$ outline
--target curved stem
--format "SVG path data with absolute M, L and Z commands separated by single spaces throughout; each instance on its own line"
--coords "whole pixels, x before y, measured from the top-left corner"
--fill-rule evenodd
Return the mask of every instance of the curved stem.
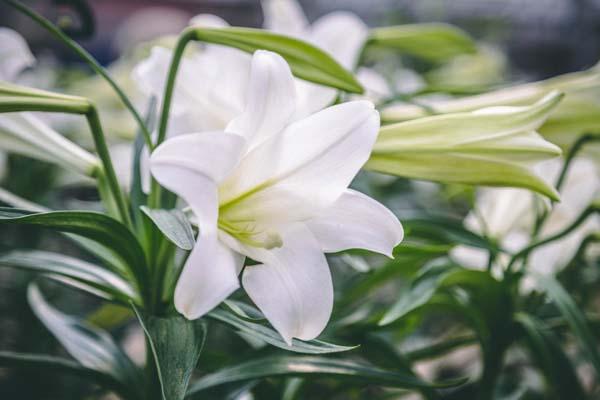
M 112 193 L 121 219 L 129 228 L 133 229 L 126 200 L 118 181 L 106 143 L 97 112 L 94 106 L 90 105 L 89 109 L 85 115 L 91 130 L 98 155 L 102 162 L 106 180 L 109 187 Z
M 102 77 L 112 88 L 132 115 L 138 124 L 144 136 L 147 145 L 150 149 L 154 148 L 149 132 L 142 118 L 129 99 L 118 85 L 110 76 L 104 68 L 82 47 L 76 42 L 70 38 L 61 30 L 48 20 L 27 6 L 15 0 L 3 0 L 20 12 L 24 14 L 32 19 L 66 45 L 88 64 L 92 70 Z
M 556 183 L 556 189 L 560 191 L 566 177 L 566 175 L 574 158 L 583 147 L 590 142 L 600 141 L 600 134 L 586 133 L 578 138 L 578 139 L 570 148 L 565 158 L 564 164 Z
M 529 245 L 522 249 L 513 256 L 507 267 L 507 271 L 511 271 L 516 261 L 527 256 L 531 251 L 538 247 L 549 243 L 562 238 L 570 233 L 583 223 L 588 216 L 594 213 L 599 211 L 598 207 L 592 205 L 589 207 L 582 213 L 579 216 L 572 224 L 565 228 L 561 231 L 542 240 L 533 243 Z
M 162 101 L 162 107 L 159 122 L 155 147 L 159 146 L 166 138 L 166 134 L 174 88 L 177 74 L 182 57 L 186 47 L 189 42 L 195 38 L 195 31 L 191 29 L 185 29 L 178 39 L 177 43 L 174 50 L 169 69 Z M 161 190 L 161 186 L 152 178 L 151 187 L 151 191 L 149 199 L 149 206 L 152 208 L 160 208 Z
M 568 172 L 573 161 L 579 152 L 588 143 L 596 141 L 600 141 L 600 135 L 595 133 L 585 133 L 577 139 L 569 149 L 567 153 L 561 170 L 555 184 L 556 189 L 559 193 L 566 178 Z M 550 213 L 548 210 L 545 210 L 540 213 L 535 222 L 532 235 L 534 239 L 537 237 Z
M 38 97 L 8 97 L 0 99 L 0 113 L 30 111 L 53 112 L 58 112 L 72 114 L 85 115 L 94 140 L 96 150 L 103 166 L 102 171 L 95 170 L 94 178 L 105 178 L 109 189 L 114 199 L 121 221 L 132 229 L 132 225 L 126 201 L 122 191 L 119 185 L 105 139 L 96 108 L 91 102 L 84 98 L 76 98 L 72 100 L 60 100 Z
M 166 81 L 159 124 L 158 129 L 158 134 L 156 142 L 156 146 L 160 145 L 165 139 L 173 93 L 177 74 L 184 51 L 187 45 L 195 36 L 195 31 L 190 29 L 185 29 L 179 37 L 174 50 Z

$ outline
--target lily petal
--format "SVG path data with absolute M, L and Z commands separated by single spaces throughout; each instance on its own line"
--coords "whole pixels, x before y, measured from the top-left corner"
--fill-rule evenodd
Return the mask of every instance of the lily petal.
M 267 138 L 281 132 L 290 120 L 295 110 L 296 105 L 295 86 L 293 76 L 287 63 L 280 55 L 268 51 L 260 50 L 255 52 L 252 58 L 250 79 L 246 99 L 246 106 L 244 112 L 227 125 L 225 131 L 240 134 L 246 138 L 251 149 Z
M 246 267 L 242 279 L 244 289 L 274 327 L 282 336 L 289 345 L 294 337 L 304 340 L 311 340 L 320 334 L 325 327 L 331 315 L 333 304 L 333 289 L 330 271 L 318 241 L 303 224 L 295 224 L 284 235 L 284 247 L 265 252 L 264 264 Z
M 2 45 L 0 48 L 0 81 L 4 81 L 13 82 L 21 71 L 27 67 L 31 66 L 35 63 L 35 59 L 28 46 L 25 40 L 20 34 L 13 30 L 5 27 L 0 27 L 0 42 Z
M 297 120 L 303 118 L 321 110 L 333 104 L 338 94 L 337 90 L 329 87 L 298 79 L 296 79 L 297 108 L 293 120 Z
M 190 19 L 189 24 L 191 26 L 196 26 L 206 28 L 217 28 L 228 27 L 229 23 L 225 20 L 217 15 L 209 14 L 198 14 Z
M 208 229 L 216 231 L 217 214 L 218 210 L 217 183 L 224 179 L 237 164 L 246 141 L 238 135 L 222 132 L 204 132 L 177 136 L 168 140 L 162 144 L 152 153 L 150 162 L 152 173 L 159 183 L 178 195 L 188 203 L 198 218 L 201 231 Z
M 309 219 L 338 199 L 368 158 L 379 129 L 379 116 L 372 103 L 365 101 L 356 101 L 333 106 L 288 126 L 281 134 L 271 137 L 245 156 L 236 170 L 220 187 L 221 212 L 232 221 L 248 220 L 279 223 Z
M 174 295 L 174 301 L 176 309 L 187 318 L 191 320 L 196 319 L 208 312 L 224 300 L 239 287 L 239 281 L 237 276 L 243 265 L 244 257 L 227 248 L 216 239 L 216 235 L 206 235 L 202 234 L 188 258 L 177 283 Z
M 299 3 L 295 0 L 261 0 L 264 17 L 263 26 L 268 30 L 283 34 L 300 37 L 304 34 L 309 26 L 309 23 Z
M 382 204 L 359 192 L 349 189 L 332 205 L 316 217 L 310 220 L 306 224 L 321 245 L 324 252 L 335 252 L 355 248 L 365 249 L 386 255 L 391 258 L 394 247 L 402 241 L 403 235 L 403 230 L 402 226 L 394 214 Z
M 348 12 L 334 12 L 321 17 L 312 24 L 310 36 L 309 40 L 319 47 L 333 56 L 341 65 L 350 70 L 354 69 L 363 46 L 368 36 L 368 27 L 355 14 Z
M 180 65 L 174 89 L 168 131 L 170 137 L 178 134 L 208 130 L 223 130 L 232 119 L 241 112 L 243 104 L 241 100 L 246 86 L 249 57 L 239 51 L 219 46 L 207 46 L 201 53 L 185 56 Z M 151 56 L 136 65 L 132 73 L 132 79 L 139 89 L 148 99 L 154 97 L 162 101 L 167 76 L 172 56 L 172 50 L 160 46 L 152 47 Z

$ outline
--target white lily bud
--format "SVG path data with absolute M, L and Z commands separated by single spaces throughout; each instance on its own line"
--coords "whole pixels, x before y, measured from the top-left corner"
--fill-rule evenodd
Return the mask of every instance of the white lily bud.
M 47 125 L 33 114 L 22 112 L 20 113 L 12 113 L 0 114 L 0 150 L 16 153 L 49 162 L 58 164 L 66 168 L 75 170 L 85 175 L 94 176 L 101 164 L 97 157 L 73 143 Z
M 424 99 L 420 101 L 425 107 L 413 104 L 393 104 L 381 110 L 381 117 L 383 122 L 395 122 L 404 121 L 431 115 L 432 111 L 436 114 L 454 113 L 472 111 L 486 107 L 501 106 L 522 106 L 538 101 L 551 91 L 556 90 L 563 92 L 570 99 L 576 97 L 590 89 L 597 89 L 600 85 L 600 67 L 595 67 L 585 71 L 561 75 L 547 80 L 509 87 L 478 95 L 440 101 L 428 102 Z M 565 102 L 558 107 L 556 111 L 569 104 Z M 552 123 L 552 115 L 547 121 Z
M 438 181 L 481 185 L 523 187 L 539 192 L 553 199 L 559 198 L 556 190 L 534 174 L 530 169 L 532 163 L 552 158 L 561 154 L 560 148 L 543 139 L 536 131 L 544 122 L 552 110 L 559 102 L 563 95 L 554 91 L 533 105 L 525 107 L 493 107 L 467 112 L 428 117 L 382 127 L 366 169 L 411 178 Z

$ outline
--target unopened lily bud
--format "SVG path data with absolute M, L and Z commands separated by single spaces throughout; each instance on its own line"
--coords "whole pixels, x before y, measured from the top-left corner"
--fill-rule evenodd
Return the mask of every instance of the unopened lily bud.
M 94 176 L 101 165 L 97 157 L 83 149 L 60 134 L 46 124 L 36 116 L 30 113 L 23 112 L 0 114 L 0 150 L 16 153 L 49 162 L 58 164 L 66 168 L 71 169 L 88 176 Z
M 510 107 L 506 106 L 485 108 L 475 111 L 428 117 L 382 127 L 366 168 L 375 171 L 409 178 L 430 180 L 442 182 L 497 186 L 521 187 L 536 191 L 554 199 L 559 198 L 556 190 L 530 170 L 533 163 L 556 157 L 561 154 L 560 148 L 545 140 L 536 131 L 564 96 L 558 92 L 553 92 L 531 106 Z

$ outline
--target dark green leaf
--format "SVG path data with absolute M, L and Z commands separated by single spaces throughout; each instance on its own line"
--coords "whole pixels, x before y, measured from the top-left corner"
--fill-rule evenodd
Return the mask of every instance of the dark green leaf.
M 182 211 L 175 209 L 170 210 L 156 209 L 151 209 L 142 205 L 141 209 L 144 213 L 168 239 L 178 247 L 188 251 L 192 249 L 195 242 L 193 229 L 188 219 Z
M 199 321 L 190 321 L 178 315 L 165 318 L 150 316 L 143 316 L 134 306 L 134 310 L 151 346 L 164 400 L 182 400 L 185 396 L 186 390 L 191 376 L 200 356 L 206 334 L 205 326 Z
M 235 328 L 241 332 L 280 348 L 289 351 L 308 354 L 318 354 L 333 353 L 353 350 L 357 346 L 342 346 L 333 344 L 318 340 L 305 341 L 294 339 L 290 347 L 281 337 L 278 332 L 265 325 L 247 320 L 237 315 L 222 309 L 217 308 L 207 314 L 207 317 L 226 324 Z
M 445 244 L 462 244 L 487 249 L 496 252 L 500 249 L 493 243 L 487 239 L 464 228 L 461 220 L 459 219 L 436 215 L 417 215 L 419 216 L 409 217 L 402 220 L 403 226 L 406 232 L 411 235 L 410 238 L 422 238 L 431 241 L 431 240 L 438 241 Z
M 188 398 L 201 398 L 201 392 L 206 389 L 228 383 L 271 377 L 286 377 L 290 376 L 303 377 L 320 377 L 340 379 L 399 388 L 450 387 L 465 383 L 463 379 L 447 382 L 432 384 L 423 381 L 408 374 L 383 370 L 367 364 L 346 360 L 305 356 L 272 356 L 253 360 L 230 367 L 205 376 L 191 385 L 188 394 Z
M 127 388 L 123 383 L 104 373 L 84 366 L 74 361 L 63 358 L 39 354 L 34 354 L 18 353 L 6 351 L 0 351 L 0 367 L 5 367 L 25 369 L 35 371 L 40 374 L 51 374 L 55 373 L 68 374 L 85 379 L 121 394 L 126 399 L 140 399 L 130 390 L 133 388 Z
M 522 313 L 518 313 L 515 318 L 523 330 L 528 347 L 539 368 L 543 373 L 547 383 L 553 390 L 552 396 L 558 399 L 565 399 L 569 398 L 582 399 L 586 398 L 585 392 L 581 385 L 571 362 L 567 356 L 563 351 L 558 341 L 551 331 L 539 320 L 532 316 Z
M 37 285 L 31 284 L 28 290 L 28 300 L 33 311 L 46 327 L 63 346 L 82 366 L 102 373 L 111 377 L 134 390 L 139 389 L 143 386 L 143 380 L 141 372 L 116 344 L 107 332 L 101 330 L 85 322 L 62 313 L 46 302 Z
M 250 53 L 260 49 L 270 50 L 279 54 L 288 62 L 295 76 L 309 81 L 354 93 L 362 93 L 363 89 L 352 73 L 341 66 L 327 53 L 308 43 L 294 38 L 258 29 L 233 27 L 212 29 L 211 28 L 187 28 L 194 32 L 196 40 L 234 47 Z
M 393 48 L 405 54 L 423 58 L 430 61 L 440 62 L 461 54 L 476 52 L 476 46 L 472 38 L 465 32 L 454 26 L 440 23 L 422 23 L 420 24 L 410 24 L 372 29 L 370 35 L 367 45 Z
M 351 286 L 343 289 L 342 296 L 336 299 L 340 307 L 358 302 L 362 302 L 366 296 L 388 282 L 399 277 L 405 278 L 409 277 L 417 271 L 424 263 L 430 260 L 447 254 L 451 247 L 447 245 L 420 245 L 408 243 L 401 243 L 393 252 L 394 258 L 381 267 L 374 269 L 365 275 L 361 275 L 359 280 Z
M 28 211 L 11 208 L 0 208 L 0 224 L 18 224 L 39 226 L 67 233 L 75 234 L 91 240 L 107 248 L 127 266 L 131 275 L 139 280 L 144 280 L 145 272 L 145 255 L 135 236 L 122 224 L 116 220 L 100 213 L 85 211 L 60 211 L 33 213 Z
M 456 270 L 454 265 L 449 265 L 445 263 L 432 263 L 421 271 L 412 282 L 407 292 L 401 294 L 397 301 L 384 315 L 378 325 L 387 325 L 395 321 L 428 302 L 442 283 L 446 277 Z
M 537 274 L 535 279 L 546 292 L 549 298 L 553 301 L 570 327 L 578 341 L 584 354 L 591 363 L 595 370 L 598 377 L 600 377 L 600 355 L 598 351 L 598 344 L 594 337 L 585 317 L 571 296 L 554 277 Z
M 29 270 L 42 273 L 61 276 L 92 287 L 106 294 L 105 298 L 118 301 L 127 304 L 131 300 L 137 301 L 138 297 L 131 285 L 114 273 L 96 265 L 71 257 L 55 253 L 43 251 L 31 250 L 29 251 L 12 251 L 4 254 L 0 254 L 0 266 L 10 267 Z

